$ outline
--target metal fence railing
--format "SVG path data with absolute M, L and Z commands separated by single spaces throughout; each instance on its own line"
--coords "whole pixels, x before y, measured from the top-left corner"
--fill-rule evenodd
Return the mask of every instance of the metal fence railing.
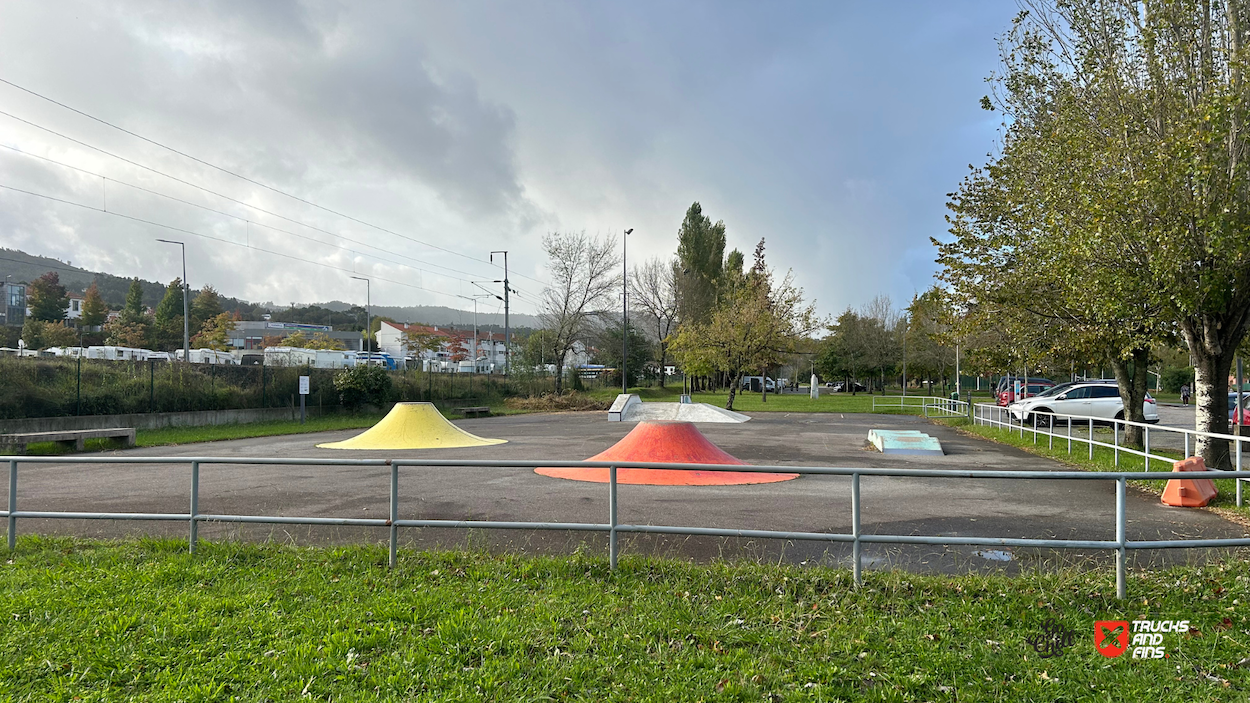
M 1175 457 L 1152 453 L 1152 432 L 1155 450 L 1161 449 L 1163 444 L 1171 444 L 1186 456 L 1190 456 L 1191 447 L 1196 446 L 1196 437 L 1208 437 L 1233 443 L 1232 459 L 1235 471 L 1240 472 L 1242 468 L 1243 444 L 1250 440 L 1250 436 L 1222 434 L 1124 420 L 1036 411 L 1030 411 L 1018 417 L 1008 407 L 986 404 L 976 404 L 973 414 L 973 423 L 999 427 L 1019 432 L 1021 437 L 1031 433 L 1036 444 L 1040 436 L 1047 438 L 1048 447 L 1052 449 L 1056 438 L 1067 442 L 1068 454 L 1072 452 L 1072 442 L 1087 444 L 1088 458 L 1093 460 L 1095 447 L 1112 449 L 1114 466 L 1119 467 L 1121 454 L 1143 457 L 1146 472 L 1150 470 L 1151 461 L 1170 466 L 1176 461 Z M 1127 426 L 1142 427 L 1144 440 L 1142 449 L 1124 445 L 1121 440 Z M 1100 441 L 1095 438 L 1095 429 L 1099 426 L 1111 426 L 1111 442 Z M 1243 478 L 1235 480 L 1235 500 L 1238 507 L 1243 507 Z M 1085 430 L 1086 436 L 1073 433 L 1074 427 Z M 1219 477 L 1229 479 L 1232 475 L 1227 472 L 1219 472 Z M 1065 429 L 1062 435 L 1057 430 L 1061 425 Z M 1172 441 L 1159 441 L 1165 438 Z
M 189 550 L 196 552 L 199 524 L 207 522 L 388 527 L 390 566 L 395 566 L 399 528 L 450 528 L 558 530 L 608 533 L 610 568 L 617 567 L 620 533 L 684 535 L 851 543 L 854 583 L 862 583 L 862 544 L 873 544 L 1022 547 L 1048 549 L 1113 550 L 1115 555 L 1117 597 L 1126 598 L 1127 549 L 1225 548 L 1250 546 L 1250 538 L 1131 540 L 1127 538 L 1126 489 L 1128 481 L 1168 479 L 1175 476 L 1169 472 L 1002 471 L 990 470 L 770 466 L 749 466 L 752 472 L 850 477 L 851 533 L 831 533 L 645 524 L 622 524 L 618 518 L 618 468 L 643 468 L 712 471 L 739 471 L 742 466 L 618 462 L 397 459 L 341 459 L 181 457 L 75 457 L 74 464 L 178 464 L 188 466 L 188 511 L 184 513 L 149 513 L 28 511 L 19 510 L 19 465 L 67 463 L 62 457 L 9 458 L 8 506 L 0 515 L 7 520 L 8 549 L 15 550 L 18 519 L 140 520 L 186 522 L 189 532 Z M 962 480 L 971 479 L 1115 481 L 1115 540 L 1044 539 L 937 535 L 866 534 L 863 529 L 860 487 L 862 478 L 895 477 Z M 400 519 L 399 476 L 404 468 L 418 467 L 538 468 L 543 467 L 609 468 L 607 523 L 591 523 L 426 519 Z M 300 466 L 366 466 L 390 468 L 388 518 L 208 514 L 200 511 L 200 466 L 210 465 Z M 1185 478 L 1212 477 L 1250 478 L 1250 472 L 1210 471 L 1188 473 Z
M 918 410 L 924 417 L 970 417 L 970 407 L 968 402 L 946 398 L 927 396 L 874 396 L 872 404 L 873 413 L 882 410 L 903 409 Z

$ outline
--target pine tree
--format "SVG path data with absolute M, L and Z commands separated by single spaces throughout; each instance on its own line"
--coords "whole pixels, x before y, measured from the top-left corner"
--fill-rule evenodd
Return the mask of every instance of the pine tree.
M 97 285 L 94 281 L 85 292 L 82 308 L 81 324 L 88 327 L 94 327 L 102 325 L 107 317 L 108 307 L 101 295 Z
M 27 302 L 33 319 L 43 321 L 59 321 L 65 319 L 69 300 L 66 288 L 60 284 L 59 275 L 55 272 L 48 272 L 38 278 L 27 286 Z

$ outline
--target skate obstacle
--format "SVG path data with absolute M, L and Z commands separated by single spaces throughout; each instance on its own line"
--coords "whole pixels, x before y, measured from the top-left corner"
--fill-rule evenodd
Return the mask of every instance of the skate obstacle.
M 359 435 L 343 441 L 316 445 L 320 448 L 370 450 L 427 449 L 470 447 L 503 444 L 508 440 L 483 438 L 466 431 L 448 421 L 431 402 L 406 402 L 396 404 L 390 412 L 374 426 Z

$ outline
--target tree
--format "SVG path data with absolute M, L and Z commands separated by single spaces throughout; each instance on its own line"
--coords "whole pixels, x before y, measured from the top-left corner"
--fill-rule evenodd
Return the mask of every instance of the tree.
M 228 333 L 235 329 L 235 323 L 230 313 L 221 313 L 205 321 L 198 333 L 190 339 L 192 348 L 207 348 L 222 351 L 227 351 L 232 349 Z
M 720 220 L 714 224 L 703 213 L 700 203 L 694 202 L 688 209 L 678 233 L 676 285 L 680 317 L 683 321 L 696 324 L 707 322 L 717 304 L 717 291 L 724 269 L 724 252 L 726 244 L 725 224 Z
M 654 335 L 654 348 L 659 369 L 659 387 L 664 388 L 665 378 L 664 370 L 668 359 L 668 338 L 676 328 L 678 309 L 676 277 L 676 263 L 655 258 L 634 269 L 630 282 L 631 300 L 642 310 Z M 630 368 L 635 365 L 631 360 Z
M 875 332 L 872 328 L 880 323 L 856 312 L 848 307 L 828 329 L 830 333 L 823 341 L 814 363 L 817 370 L 821 375 L 843 379 L 854 396 L 856 392 L 856 382 L 861 378 L 861 374 L 869 368 L 870 342 Z
M 517 363 L 522 368 L 544 372 L 547 364 L 553 364 L 556 356 L 555 346 L 556 342 L 553 334 L 547 330 L 536 330 L 527 337 L 521 349 L 520 358 Z
M 804 305 L 802 289 L 794 285 L 792 273 L 788 273 L 779 283 L 773 284 L 773 275 L 764 263 L 762 240 L 756 251 L 755 264 L 742 285 L 725 288 L 708 322 L 704 324 L 683 324 L 672 343 L 673 355 L 687 372 L 704 373 L 718 371 L 725 372 L 731 383 L 726 408 L 732 410 L 735 397 L 746 371 L 764 370 L 779 363 L 783 356 L 793 352 L 797 343 L 818 326 L 814 304 Z
M 411 326 L 401 333 L 401 341 L 406 354 L 428 352 L 436 352 L 441 349 L 443 343 L 446 339 L 446 335 L 441 335 L 429 328 L 415 327 Z
M 1115 371 L 1128 419 L 1140 419 L 1151 349 L 1179 330 L 1196 362 L 1196 429 L 1207 432 L 1227 432 L 1225 398 L 1229 368 L 1250 320 L 1250 172 L 1246 168 L 1250 98 L 1245 81 L 1247 12 L 1244 2 L 1095 0 L 1036 1 L 1019 18 L 1004 43 L 1005 72 L 996 79 L 996 102 L 986 98 L 983 106 L 1003 109 L 1007 116 L 1002 156 L 968 178 L 953 201 L 952 230 L 962 251 L 944 251 L 947 281 L 964 280 L 962 307 L 994 316 L 1024 302 L 1059 355 L 1106 357 Z M 1199 436 L 1196 448 L 1211 467 L 1228 465 L 1227 442 Z M 991 267 L 1022 274 L 1021 280 L 991 273 Z
M 592 331 L 595 317 L 610 306 L 621 283 L 616 271 L 619 261 L 615 253 L 615 241 L 610 238 L 592 238 L 583 233 L 551 233 L 543 238 L 543 247 L 547 254 L 552 283 L 544 290 L 539 317 L 551 337 L 554 354 L 556 394 L 562 392 L 565 360 L 578 342 L 585 342 Z
M 205 323 L 223 312 L 219 295 L 211 285 L 205 285 L 195 296 L 191 301 L 191 329 L 200 329 Z
M 67 326 L 64 321 L 48 322 L 36 319 L 32 316 L 27 318 L 23 325 L 21 338 L 29 349 L 45 349 L 53 347 L 69 347 L 76 346 L 79 338 L 76 330 Z
M 168 285 L 164 296 L 155 309 L 153 319 L 153 342 L 157 348 L 168 351 L 182 346 L 182 342 L 184 330 L 183 317 L 184 290 L 180 278 L 175 278 Z
M 107 320 L 108 307 L 100 293 L 97 285 L 94 281 L 85 291 L 81 314 L 81 325 L 88 327 L 99 327 Z
M 381 407 L 392 387 L 392 380 L 386 370 L 380 366 L 370 365 L 358 365 L 353 367 L 344 369 L 334 376 L 333 384 L 340 397 L 340 402 L 345 406 L 354 410 L 366 403 Z
M 902 325 L 905 338 L 906 361 L 909 373 L 929 379 L 928 392 L 932 395 L 932 380 L 936 377 L 944 383 L 953 369 L 955 360 L 955 348 L 950 342 L 950 317 L 948 307 L 941 288 L 934 286 L 924 293 L 914 297 Z
M 48 322 L 64 320 L 66 316 L 69 299 L 66 289 L 59 281 L 59 274 L 55 272 L 48 272 L 28 284 L 26 292 L 27 298 L 27 304 L 30 309 L 30 317 L 36 320 Z
M 142 285 L 137 277 L 131 281 L 127 294 L 125 304 L 122 310 L 120 317 L 128 323 L 142 322 L 146 316 L 142 300 Z
M 652 343 L 644 333 L 631 321 L 628 326 L 628 368 L 631 373 L 629 384 L 634 386 L 643 377 L 646 367 L 653 359 Z M 594 339 L 595 355 L 591 361 L 620 370 L 621 366 L 622 338 L 622 327 L 618 324 L 608 324 L 601 329 Z M 620 386 L 620 373 L 615 373 L 604 381 Z

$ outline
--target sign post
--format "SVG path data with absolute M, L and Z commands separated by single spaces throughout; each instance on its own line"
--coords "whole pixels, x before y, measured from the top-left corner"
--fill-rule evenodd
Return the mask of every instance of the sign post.
M 310 386 L 310 377 L 302 374 L 299 378 L 300 412 L 300 420 L 301 424 L 305 424 L 305 418 L 306 396 L 308 395 Z

